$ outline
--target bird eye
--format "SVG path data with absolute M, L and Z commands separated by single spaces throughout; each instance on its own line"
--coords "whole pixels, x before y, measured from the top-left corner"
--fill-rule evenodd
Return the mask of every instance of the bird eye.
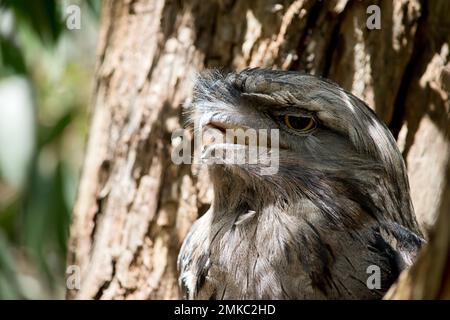
M 311 117 L 300 116 L 290 115 L 284 115 L 283 120 L 284 120 L 284 124 L 289 128 L 297 131 L 302 133 L 306 133 L 312 131 L 316 126 L 316 121 Z

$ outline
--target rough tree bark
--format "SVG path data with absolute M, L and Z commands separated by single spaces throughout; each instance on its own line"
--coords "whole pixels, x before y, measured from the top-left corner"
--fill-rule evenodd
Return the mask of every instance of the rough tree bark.
M 347 0 L 321 1 L 302 0 L 290 1 L 200 0 L 178 1 L 151 0 L 107 1 L 103 3 L 98 49 L 95 91 L 90 132 L 81 180 L 71 228 L 68 264 L 79 266 L 81 271 L 81 289 L 68 291 L 68 298 L 123 299 L 178 298 L 176 259 L 180 245 L 192 222 L 207 209 L 212 196 L 206 173 L 186 165 L 178 166 L 171 163 L 171 132 L 182 126 L 181 104 L 190 96 L 194 72 L 207 68 L 216 67 L 237 69 L 253 66 L 298 70 L 330 78 L 366 101 L 390 127 L 398 140 L 408 165 L 413 199 L 420 222 L 426 232 L 432 224 L 440 206 L 443 213 L 450 210 L 443 191 L 448 190 L 449 137 L 444 134 L 449 125 L 449 22 L 446 15 L 450 10 L 450 1 L 393 0 L 364 2 Z M 369 30 L 366 26 L 368 4 L 378 4 L 381 9 L 381 29 Z
M 386 299 L 412 299 L 416 300 L 427 299 L 450 299 L 450 234 L 449 230 L 450 222 L 450 162 L 447 169 L 446 184 L 436 223 L 434 229 L 430 232 L 428 244 L 421 253 L 417 261 L 409 270 L 402 273 L 397 283 L 393 285 L 384 297 Z

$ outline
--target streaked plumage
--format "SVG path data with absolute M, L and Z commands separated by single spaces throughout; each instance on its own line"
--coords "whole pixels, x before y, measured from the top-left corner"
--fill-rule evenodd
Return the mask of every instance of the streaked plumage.
M 389 130 L 362 101 L 330 81 L 295 72 L 249 69 L 241 72 L 224 75 L 218 72 L 209 72 L 200 76 L 196 84 L 193 101 L 187 109 L 191 120 L 207 124 L 213 120 L 216 125 L 263 129 L 276 128 L 280 130 L 280 160 L 278 173 L 274 175 L 261 175 L 258 167 L 254 165 L 218 164 L 209 166 L 209 170 L 214 189 L 214 200 L 209 211 L 194 224 L 183 244 L 178 261 L 181 288 L 188 299 L 361 299 L 380 298 L 397 277 L 400 271 L 410 265 L 423 242 L 414 214 L 409 194 L 409 187 L 403 159 Z M 275 110 L 313 116 L 318 124 L 316 129 L 306 134 L 295 134 L 269 116 Z M 377 290 L 367 288 L 367 267 L 376 264 L 381 270 L 381 288 Z

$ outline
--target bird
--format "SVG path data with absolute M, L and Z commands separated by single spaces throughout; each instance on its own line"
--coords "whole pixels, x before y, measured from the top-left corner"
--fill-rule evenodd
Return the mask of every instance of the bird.
M 249 68 L 239 72 L 205 71 L 199 74 L 195 80 L 192 98 L 184 107 L 188 127 L 198 123 L 201 130 L 212 129 L 223 135 L 230 129 L 277 130 L 279 139 L 278 148 L 278 170 L 273 174 L 262 174 L 260 164 L 216 162 L 207 165 L 214 196 L 209 210 L 194 222 L 182 244 L 177 261 L 180 289 L 184 299 L 380 299 L 403 271 L 411 266 L 425 242 L 416 219 L 410 196 L 406 167 L 395 140 L 387 127 L 366 103 L 328 79 L 295 71 Z M 237 146 L 233 141 L 217 143 L 213 141 L 201 145 L 204 150 L 230 150 Z M 372 282 L 371 276 L 378 276 L 378 282 Z

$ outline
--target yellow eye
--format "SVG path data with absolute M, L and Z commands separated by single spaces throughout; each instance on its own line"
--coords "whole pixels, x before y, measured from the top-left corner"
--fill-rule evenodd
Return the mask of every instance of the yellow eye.
M 311 117 L 300 116 L 290 115 L 285 115 L 284 118 L 284 122 L 287 127 L 294 130 L 304 133 L 312 131 L 316 126 L 316 121 Z

